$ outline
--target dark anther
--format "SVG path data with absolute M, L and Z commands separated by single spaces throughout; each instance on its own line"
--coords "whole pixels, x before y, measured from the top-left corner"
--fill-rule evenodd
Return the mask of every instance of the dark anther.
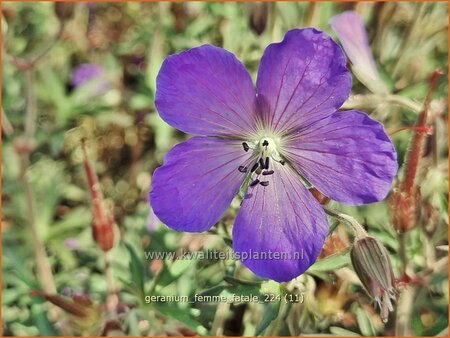
M 262 175 L 266 176 L 267 175 L 271 175 L 275 172 L 272 170 L 268 170 L 270 171 L 266 171 L 262 172 Z
M 245 153 L 246 152 L 250 149 L 247 143 L 245 142 L 243 142 L 242 145 L 244 149 Z
M 269 144 L 270 143 L 266 140 L 264 140 L 262 146 L 266 146 L 266 148 Z
M 263 186 L 268 186 L 269 185 L 269 181 L 262 181 L 259 183 Z
M 258 168 L 259 164 L 257 163 L 255 163 L 251 169 L 251 172 L 253 172 Z
M 269 157 L 266 157 L 265 162 L 264 168 L 267 169 L 269 169 Z
M 261 169 L 265 169 L 265 164 L 263 159 L 261 157 L 259 160 L 259 164 L 261 168 Z
M 239 166 L 238 170 L 243 173 L 246 173 L 248 169 L 246 166 Z
M 261 182 L 257 179 L 255 180 L 254 181 L 250 183 L 250 187 L 254 187 L 255 186 L 259 183 Z
M 285 164 L 285 160 L 280 160 L 279 163 L 283 165 Z

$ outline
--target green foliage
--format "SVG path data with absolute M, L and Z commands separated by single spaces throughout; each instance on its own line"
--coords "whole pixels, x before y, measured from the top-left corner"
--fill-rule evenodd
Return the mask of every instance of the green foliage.
M 88 295 L 95 305 L 105 305 L 111 297 L 105 256 L 92 238 L 92 208 L 83 166 L 81 139 L 85 139 L 106 203 L 120 228 L 121 240 L 108 254 L 118 305 L 114 318 L 122 325 L 118 334 L 150 336 L 199 334 L 204 335 L 386 335 L 396 331 L 396 312 L 384 325 L 351 268 L 348 251 L 354 235 L 340 226 L 333 227 L 321 258 L 303 275 L 291 282 L 282 284 L 257 278 L 237 260 L 181 259 L 180 251 L 230 251 L 231 226 L 238 207 L 231 207 L 221 222 L 206 234 L 183 234 L 170 230 L 154 218 L 147 201 L 151 183 L 151 174 L 171 147 L 187 138 L 159 118 L 154 103 L 156 77 L 165 56 L 206 43 L 223 46 L 241 59 L 255 79 L 259 60 L 267 44 L 280 40 L 286 31 L 296 27 L 313 26 L 333 34 L 328 20 L 352 6 L 366 22 L 372 49 L 383 80 L 391 92 L 388 97 L 373 94 L 354 76 L 353 95 L 345 107 L 363 110 L 384 123 L 388 132 L 414 124 L 429 87 L 429 77 L 435 68 L 448 69 L 447 20 L 447 3 L 365 3 L 357 4 L 289 2 L 266 3 L 268 16 L 260 35 L 251 27 L 249 18 L 256 4 L 228 2 L 154 3 L 75 3 L 73 18 L 61 21 L 55 16 L 53 3 L 32 3 L 8 2 L 2 4 L 3 65 L 2 112 L 13 129 L 9 133 L 3 117 L 2 172 L 2 318 L 4 336 L 73 335 L 72 316 L 60 312 L 56 319 L 51 312 L 56 308 L 41 297 L 30 296 L 30 292 L 45 289 L 38 265 L 42 257 L 36 254 L 36 238 L 42 242 L 58 294 L 70 297 L 78 293 Z M 416 226 L 405 238 L 408 277 L 415 279 L 408 287 L 415 288 L 413 303 L 398 302 L 398 309 L 409 314 L 404 323 L 407 335 L 438 335 L 448 326 L 448 282 L 446 258 L 448 254 L 448 198 L 447 79 L 440 79 L 431 104 L 430 123 L 435 133 L 428 138 L 417 182 L 420 188 L 420 209 Z M 389 205 L 387 201 L 362 207 L 335 207 L 353 216 L 389 250 L 396 276 L 400 277 L 403 268 L 399 236 L 392 226 Z M 82 63 L 98 64 L 104 69 L 105 77 L 79 88 L 70 83 L 74 69 Z M 403 131 L 392 135 L 401 168 L 398 178 L 404 177 L 404 160 L 413 132 Z M 146 296 L 175 296 L 185 296 L 188 301 L 146 302 Z M 225 297 L 227 302 L 192 302 L 198 295 Z M 166 252 L 175 254 L 159 259 L 146 259 L 146 252 Z M 258 302 L 233 301 L 234 296 L 257 296 Z M 19 61 L 30 60 L 37 59 L 31 70 L 21 69 Z M 106 81 L 108 85 L 102 91 L 97 89 Z M 106 312 L 100 326 L 106 326 Z

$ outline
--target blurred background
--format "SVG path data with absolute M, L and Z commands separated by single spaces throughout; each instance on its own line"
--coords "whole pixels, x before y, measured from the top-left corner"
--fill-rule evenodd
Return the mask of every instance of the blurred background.
M 289 335 L 312 334 L 337 335 L 448 335 L 448 155 L 447 131 L 448 3 L 351 3 L 204 3 L 36 3 L 2 2 L 2 327 L 4 336 L 61 335 Z M 165 56 L 206 43 L 224 47 L 241 59 L 254 78 L 265 46 L 281 39 L 290 28 L 314 26 L 337 38 L 330 25 L 330 19 L 347 10 L 356 11 L 364 23 L 377 67 L 377 81 L 368 81 L 369 64 L 352 59 L 353 91 L 344 108 L 358 108 L 384 123 L 396 146 L 400 167 L 397 184 L 404 179 L 408 150 L 418 130 L 413 128 L 425 107 L 429 116 L 426 125 L 417 127 L 428 134 L 417 167 L 413 221 L 404 226 L 398 219 L 399 205 L 392 199 L 359 208 L 330 204 L 360 221 L 370 234 L 379 239 L 390 253 L 399 292 L 398 301 L 386 324 L 351 267 L 348 253 L 354 236 L 345 225 L 331 222 L 335 229 L 327 241 L 319 261 L 298 279 L 282 285 L 256 277 L 239 262 L 230 260 L 146 259 L 145 251 L 170 251 L 229 250 L 231 228 L 239 203 L 234 203 L 218 225 L 206 234 L 179 234 L 160 223 L 151 211 L 148 200 L 152 173 L 172 146 L 189 137 L 162 122 L 154 107 L 155 79 Z M 190 303 L 181 301 L 147 302 L 145 296 L 256 295 L 262 298 L 265 293 L 302 295 L 304 301 L 293 304 L 245 302 Z M 429 79 L 437 67 L 443 71 L 427 104 L 426 97 L 434 82 Z

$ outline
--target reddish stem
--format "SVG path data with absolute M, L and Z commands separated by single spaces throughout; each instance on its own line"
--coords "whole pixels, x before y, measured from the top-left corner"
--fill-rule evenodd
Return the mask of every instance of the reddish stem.
M 407 156 L 405 178 L 399 189 L 409 196 L 413 195 L 415 188 L 415 180 L 419 165 L 420 159 L 422 155 L 423 146 L 429 129 L 427 122 L 429 107 L 432 95 L 437 85 L 437 80 L 444 73 L 440 70 L 435 70 L 430 79 L 430 84 L 427 96 L 424 103 L 424 107 L 418 118 L 415 128 L 416 132 L 413 138 L 411 146 Z
M 428 126 L 423 127 L 411 126 L 405 126 L 407 127 L 403 127 L 395 129 L 389 131 L 389 135 L 391 136 L 399 132 L 407 130 L 411 130 L 416 132 L 417 133 L 424 133 L 428 135 L 431 135 L 433 132 L 433 128 Z

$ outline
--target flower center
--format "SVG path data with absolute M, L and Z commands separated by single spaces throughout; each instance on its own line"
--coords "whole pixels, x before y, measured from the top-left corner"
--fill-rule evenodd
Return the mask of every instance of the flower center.
M 274 139 L 269 137 L 264 137 L 255 142 L 251 143 L 243 142 L 242 144 L 244 151 L 248 152 L 251 148 L 253 151 L 253 157 L 255 160 L 250 168 L 251 182 L 249 186 L 253 187 L 259 184 L 263 186 L 268 186 L 270 181 L 264 180 L 264 176 L 274 175 L 274 170 L 270 169 L 271 160 L 278 162 L 284 166 L 285 162 L 281 157 L 277 149 L 278 142 Z M 248 173 L 248 167 L 244 166 L 239 166 L 238 170 L 243 173 Z

